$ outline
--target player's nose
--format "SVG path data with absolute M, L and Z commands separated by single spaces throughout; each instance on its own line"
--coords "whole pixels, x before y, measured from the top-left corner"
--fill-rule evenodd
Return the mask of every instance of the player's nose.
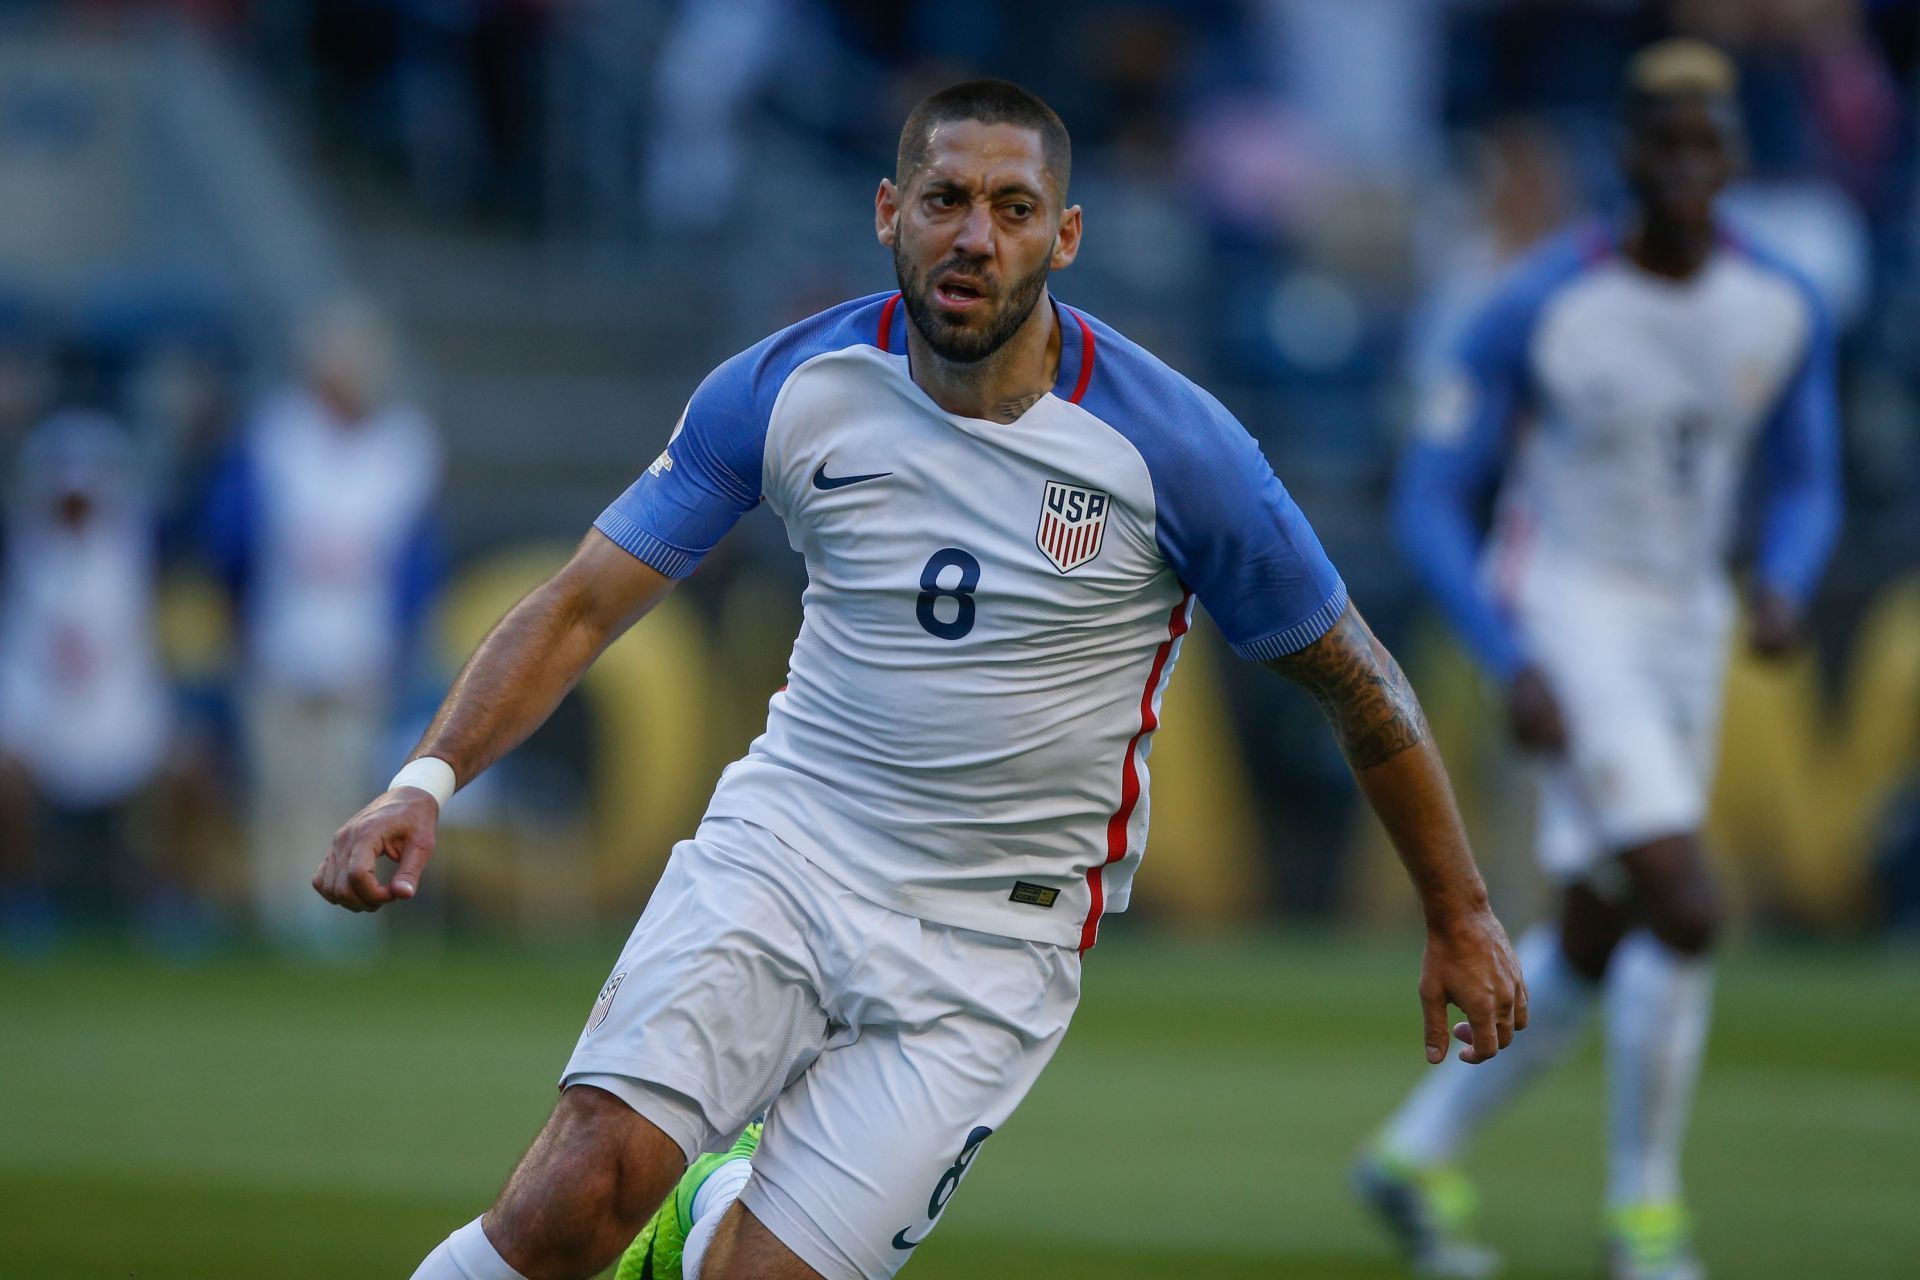
M 955 249 L 968 255 L 983 258 L 991 257 L 993 246 L 993 219 L 991 209 L 983 203 L 975 203 L 970 206 L 959 228 L 954 245 Z

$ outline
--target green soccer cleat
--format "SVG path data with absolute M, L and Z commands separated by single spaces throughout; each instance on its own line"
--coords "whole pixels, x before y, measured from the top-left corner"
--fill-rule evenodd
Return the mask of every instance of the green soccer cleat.
M 1706 1271 L 1693 1250 L 1690 1217 L 1678 1202 L 1656 1202 L 1630 1206 L 1608 1214 L 1608 1271 L 1613 1280 L 1705 1280 Z
M 693 1224 L 692 1212 L 696 1195 L 707 1179 L 726 1162 L 752 1158 L 762 1135 L 763 1122 L 754 1121 L 728 1151 L 703 1155 L 693 1161 L 672 1193 L 640 1231 L 619 1262 L 614 1280 L 683 1280 L 682 1262 L 687 1236 Z
M 1467 1232 L 1478 1201 L 1472 1185 L 1458 1169 L 1449 1165 L 1418 1166 L 1376 1149 L 1363 1157 L 1351 1176 L 1355 1190 L 1392 1236 L 1417 1276 L 1438 1280 L 1487 1280 L 1501 1272 L 1499 1253 L 1471 1241 Z

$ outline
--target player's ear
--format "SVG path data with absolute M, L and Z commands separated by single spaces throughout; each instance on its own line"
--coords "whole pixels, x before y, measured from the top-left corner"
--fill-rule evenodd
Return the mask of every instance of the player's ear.
M 876 234 L 879 241 L 884 247 L 892 248 L 896 240 L 896 228 L 899 211 L 899 193 L 892 180 L 884 178 L 880 182 L 875 201 Z
M 1052 270 L 1063 270 L 1076 259 L 1082 236 L 1082 213 L 1080 205 L 1071 206 L 1062 216 L 1059 229 L 1056 235 L 1050 266 Z

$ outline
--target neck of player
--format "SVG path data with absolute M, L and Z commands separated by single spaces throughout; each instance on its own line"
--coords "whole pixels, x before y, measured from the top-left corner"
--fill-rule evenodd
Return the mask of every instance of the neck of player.
M 939 357 L 911 323 L 907 327 L 911 374 L 915 381 L 940 408 L 952 414 L 1007 424 L 1014 422 L 1055 385 L 1061 353 L 1061 337 L 1050 292 L 1043 290 L 1028 317 L 1001 347 L 977 362 L 955 363 Z
M 1629 259 L 1642 269 L 1660 277 L 1676 280 L 1687 280 L 1702 268 L 1713 251 L 1718 237 L 1718 228 L 1711 220 L 1703 222 L 1683 221 L 1660 216 L 1649 209 L 1642 209 L 1627 237 L 1625 247 Z

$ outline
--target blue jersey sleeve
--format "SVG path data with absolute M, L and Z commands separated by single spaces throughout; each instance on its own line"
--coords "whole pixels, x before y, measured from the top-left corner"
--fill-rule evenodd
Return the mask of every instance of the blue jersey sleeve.
M 1760 446 L 1760 467 L 1765 506 L 1760 525 L 1755 571 L 1760 584 L 1802 604 L 1812 595 L 1836 537 L 1841 519 L 1840 430 L 1836 399 L 1834 338 L 1823 308 L 1808 291 L 1812 318 L 1807 354 L 1767 424 Z
M 594 527 L 639 559 L 671 578 L 687 577 L 733 525 L 761 500 L 761 464 L 768 418 L 760 411 L 754 383 L 756 348 L 723 362 L 703 381 L 688 404 L 664 451 L 597 519 Z
M 1098 337 L 1099 369 L 1082 404 L 1132 442 L 1147 464 L 1154 490 L 1156 536 L 1161 553 L 1181 582 L 1195 594 L 1237 652 L 1248 659 L 1269 660 L 1307 647 L 1331 628 L 1347 607 L 1347 589 L 1308 522 L 1242 424 L 1216 400 L 1108 328 L 1088 319 Z
M 664 451 L 594 522 L 597 530 L 669 578 L 686 578 L 744 514 L 760 503 L 765 444 L 773 403 L 792 371 L 812 356 L 873 339 L 886 293 L 844 303 L 772 335 L 715 368 L 694 393 Z
M 1500 679 L 1509 677 L 1526 662 L 1523 646 L 1509 618 L 1481 585 L 1479 561 L 1484 532 L 1476 515 L 1503 470 L 1513 421 L 1530 394 L 1529 345 L 1534 322 L 1545 299 L 1576 271 L 1590 250 L 1587 236 L 1556 241 L 1522 265 L 1465 329 L 1442 383 L 1430 389 L 1411 444 L 1399 467 L 1391 504 L 1395 535 L 1419 578 L 1482 664 Z
M 1154 472 L 1157 538 L 1163 554 L 1179 579 L 1195 593 L 1239 656 L 1261 662 L 1298 651 L 1321 637 L 1339 618 L 1348 604 L 1346 588 L 1311 526 L 1244 427 L 1216 403 L 1200 432 L 1210 447 L 1167 456 Z

